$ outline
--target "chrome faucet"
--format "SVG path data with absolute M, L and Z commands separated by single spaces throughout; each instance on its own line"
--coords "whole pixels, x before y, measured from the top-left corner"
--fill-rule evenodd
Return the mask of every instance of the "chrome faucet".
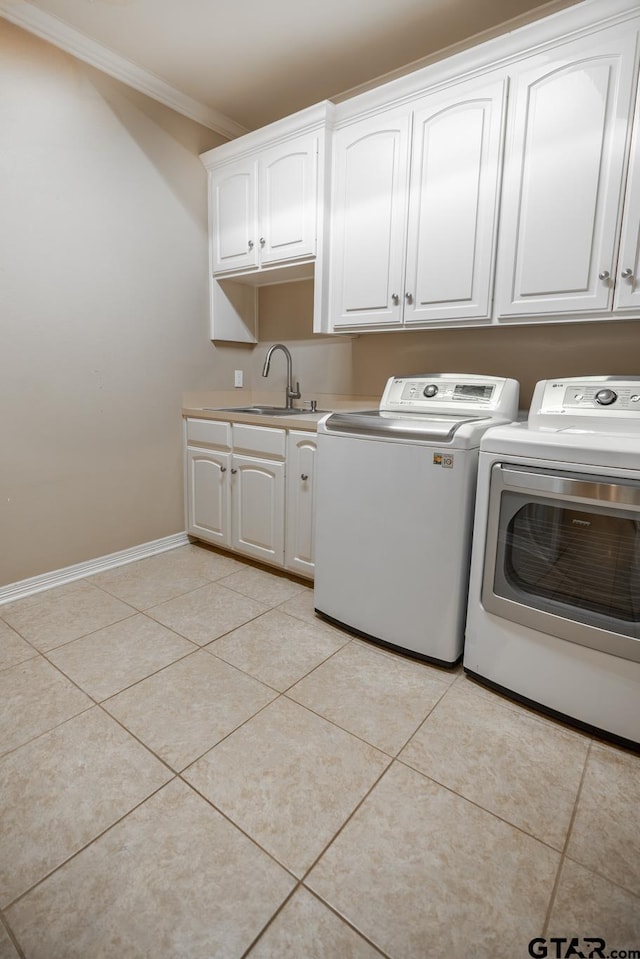
M 267 353 L 262 373 L 263 378 L 268 376 L 272 354 L 277 350 L 281 350 L 285 355 L 287 363 L 287 380 L 285 409 L 293 409 L 293 400 L 301 398 L 300 385 L 298 381 L 296 384 L 296 390 L 293 389 L 292 358 L 289 349 L 283 344 L 278 343 L 271 346 Z

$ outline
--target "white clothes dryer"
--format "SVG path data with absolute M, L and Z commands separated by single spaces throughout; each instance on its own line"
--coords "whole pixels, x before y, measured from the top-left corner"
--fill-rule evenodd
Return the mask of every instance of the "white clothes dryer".
M 538 382 L 527 422 L 491 428 L 481 440 L 464 659 L 465 671 L 482 682 L 544 711 L 631 748 L 640 748 L 640 377 L 591 376 Z

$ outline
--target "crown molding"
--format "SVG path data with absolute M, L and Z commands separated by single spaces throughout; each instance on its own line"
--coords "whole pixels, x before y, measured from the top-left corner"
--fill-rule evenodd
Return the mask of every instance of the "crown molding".
M 544 5 L 510 20 L 503 24 L 388 73 L 382 77 L 333 97 L 336 106 L 334 120 L 335 128 L 408 102 L 427 92 L 486 74 L 490 70 L 506 70 L 512 62 L 557 46 L 561 42 L 631 19 L 637 19 L 640 0 L 552 0 Z M 544 12 L 544 16 L 534 18 L 531 14 Z
M 77 58 L 183 115 L 229 139 L 244 135 L 247 129 L 221 113 L 184 94 L 155 75 L 84 35 L 58 18 L 47 13 L 25 0 L 0 0 L 0 16 L 49 42 Z

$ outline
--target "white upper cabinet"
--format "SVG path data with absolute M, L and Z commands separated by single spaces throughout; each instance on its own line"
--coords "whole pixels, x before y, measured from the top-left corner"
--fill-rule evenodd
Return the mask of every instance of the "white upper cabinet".
M 640 10 L 637 0 L 585 0 L 335 104 L 323 103 L 202 155 L 210 176 L 212 338 L 257 343 L 257 286 L 313 276 L 315 334 L 621 318 L 640 316 L 640 105 L 636 103 L 640 54 Z
M 414 114 L 409 201 L 405 290 L 405 324 L 444 320 L 484 319 L 490 317 L 497 217 L 504 107 L 507 82 L 503 79 L 490 83 L 485 80 L 481 85 L 468 83 L 453 91 L 428 97 Z
M 258 267 L 258 248 L 256 244 L 258 199 L 258 167 L 256 159 L 237 163 L 212 172 L 210 186 L 211 220 L 214 225 L 211 234 L 211 246 L 213 273 L 221 273 Z
M 506 80 L 463 82 L 420 99 L 410 107 L 397 108 L 343 127 L 335 134 L 330 267 L 330 325 L 332 329 L 392 328 L 404 325 L 487 318 L 490 314 L 502 133 Z
M 623 189 L 637 71 L 637 25 L 619 25 L 562 45 L 524 61 L 514 71 L 506 149 L 497 285 L 497 316 L 504 317 L 581 314 L 611 310 L 613 302 Z M 633 232 L 633 210 L 628 210 L 629 232 Z M 635 210 L 636 247 L 638 218 Z
M 211 172 L 212 263 L 214 274 L 225 274 L 316 255 L 318 138 L 313 135 L 287 141 L 266 151 L 255 158 L 230 162 Z
M 402 324 L 403 269 L 410 114 L 403 108 L 345 126 L 335 134 L 333 175 L 334 189 L 331 207 L 330 274 L 330 318 L 333 328 L 383 325 L 390 328 Z
M 315 278 L 318 291 L 313 309 L 319 313 L 322 303 L 325 199 L 328 170 L 327 146 L 334 106 L 325 101 L 202 154 L 201 159 L 208 172 L 209 185 L 210 310 L 212 340 L 252 343 L 258 342 L 257 287 L 307 278 Z
M 318 138 L 314 137 L 305 137 L 269 150 L 261 157 L 259 187 L 259 256 L 262 265 L 303 257 L 314 256 L 316 252 Z
M 614 310 L 624 316 L 624 310 L 636 311 L 635 315 L 640 315 L 640 276 L 640 94 L 636 104 L 633 139 L 631 145 L 629 173 L 627 183 L 626 199 L 617 268 L 615 277 Z

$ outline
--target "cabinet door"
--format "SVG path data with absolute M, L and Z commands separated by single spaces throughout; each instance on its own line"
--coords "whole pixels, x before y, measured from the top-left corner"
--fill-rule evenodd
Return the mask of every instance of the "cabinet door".
M 187 532 L 209 543 L 225 546 L 230 545 L 230 520 L 228 471 L 231 454 L 187 447 L 186 477 Z
M 317 197 L 317 171 L 318 141 L 315 136 L 293 140 L 265 152 L 260 158 L 260 185 L 259 198 L 260 220 L 260 260 L 262 265 L 314 255 L 316 251 Z
M 445 92 L 427 97 L 414 113 L 409 206 L 404 318 L 407 323 L 490 317 L 497 220 L 498 194 L 506 81 L 485 82 L 465 83 Z
M 282 566 L 284 555 L 284 463 L 232 454 L 232 529 L 231 544 L 234 549 L 263 561 Z
M 575 313 L 608 310 L 611 306 L 615 259 L 626 142 L 634 81 L 636 34 L 628 25 L 604 30 L 596 37 L 585 37 L 523 62 L 522 71 L 513 81 L 512 112 L 509 125 L 498 260 L 498 315 L 505 316 Z
M 257 226 L 257 199 L 258 177 L 256 160 L 246 160 L 231 164 L 211 173 L 210 189 L 212 252 L 212 269 L 214 274 L 255 267 L 258 263 Z
M 627 184 L 626 199 L 615 285 L 614 310 L 640 310 L 640 95 L 637 102 L 630 156 L 630 163 Z
M 334 135 L 334 187 L 331 210 L 330 297 L 330 324 L 333 329 L 383 326 L 392 327 L 402 324 L 403 271 L 410 122 L 409 110 L 395 110 L 345 126 Z
M 317 439 L 315 434 L 299 431 L 290 431 L 288 435 L 287 458 L 286 535 L 285 550 L 285 567 L 302 575 L 312 577 L 314 570 L 314 480 Z

